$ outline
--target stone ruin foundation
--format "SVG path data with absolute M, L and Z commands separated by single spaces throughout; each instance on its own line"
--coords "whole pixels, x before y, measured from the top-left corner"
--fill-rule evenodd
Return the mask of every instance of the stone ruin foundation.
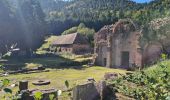
M 50 97 L 49 97 L 52 93 L 54 95 L 54 99 L 52 100 L 58 100 L 58 91 L 55 89 L 51 89 L 41 90 L 37 89 L 31 90 L 28 89 L 28 81 L 20 81 L 19 84 L 19 92 L 20 98 L 16 99 L 19 100 L 35 100 L 34 95 L 36 92 L 41 92 L 42 94 L 42 99 L 40 100 L 50 100 Z
M 93 82 L 88 82 L 84 84 L 79 85 L 73 88 L 73 100 L 111 100 L 108 98 L 111 98 L 107 95 L 111 95 L 109 94 L 113 92 L 110 90 L 109 89 L 107 86 L 105 81 L 101 81 L 97 83 Z

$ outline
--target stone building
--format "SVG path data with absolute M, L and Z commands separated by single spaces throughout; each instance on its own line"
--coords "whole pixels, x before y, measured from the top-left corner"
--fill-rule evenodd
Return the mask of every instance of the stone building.
M 140 46 L 139 45 L 139 39 L 141 35 L 140 33 L 135 26 L 133 22 L 129 19 L 121 19 L 113 25 L 107 25 L 102 28 L 96 33 L 94 37 L 95 39 L 95 46 L 94 50 L 95 56 L 95 62 L 97 65 L 109 67 L 120 68 L 128 68 L 132 66 L 141 66 L 142 64 L 142 51 Z
M 53 42 L 51 45 L 51 51 L 57 53 L 69 53 L 78 54 L 82 54 L 90 52 L 90 46 L 87 39 L 85 39 L 87 38 L 78 33 L 73 33 L 71 34 L 58 36 Z

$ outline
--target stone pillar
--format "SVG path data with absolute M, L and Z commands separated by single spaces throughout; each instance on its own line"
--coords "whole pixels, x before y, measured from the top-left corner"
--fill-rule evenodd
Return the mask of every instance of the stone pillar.
M 112 45 L 111 47 L 112 43 L 111 40 L 111 36 L 108 35 L 107 40 L 108 40 L 107 43 L 107 62 L 106 67 L 111 68 L 112 67 L 112 63 L 111 65 L 112 61 Z
M 28 81 L 20 81 L 19 84 L 19 91 L 26 90 L 28 89 Z
M 111 68 L 111 48 L 109 47 L 107 47 L 107 60 L 106 67 Z
M 106 95 L 105 94 L 106 90 L 105 92 L 106 88 L 106 81 L 99 81 L 99 82 L 96 87 L 97 87 L 97 89 L 100 95 L 100 100 L 104 100 L 104 99 Z

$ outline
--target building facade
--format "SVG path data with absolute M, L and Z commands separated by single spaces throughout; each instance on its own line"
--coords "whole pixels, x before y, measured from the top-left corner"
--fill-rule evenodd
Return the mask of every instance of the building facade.
M 71 34 L 58 36 L 53 42 L 51 45 L 50 51 L 51 50 L 52 52 L 59 53 L 67 53 L 78 54 L 82 54 L 90 52 L 90 46 L 86 38 L 80 34 L 78 33 L 73 33 Z
M 95 45 L 94 49 L 95 57 L 95 63 L 96 65 L 105 66 L 111 68 L 111 67 L 116 68 L 127 68 L 133 66 L 141 66 L 142 64 L 142 52 L 141 48 L 139 44 L 139 39 L 141 35 L 140 33 L 135 26 L 133 22 L 129 19 L 121 19 L 113 25 L 109 25 L 105 26 L 95 34 L 94 38 L 95 40 Z

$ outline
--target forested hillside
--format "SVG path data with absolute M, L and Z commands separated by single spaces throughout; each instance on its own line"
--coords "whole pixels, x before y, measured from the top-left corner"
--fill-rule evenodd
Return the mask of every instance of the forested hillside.
M 88 28 L 93 28 L 97 31 L 103 26 L 107 24 L 111 24 L 121 18 L 130 18 L 134 20 L 138 25 L 138 26 L 145 25 L 155 18 L 163 18 L 170 15 L 170 0 L 155 0 L 152 2 L 143 4 L 139 4 L 129 0 L 104 0 L 106 1 L 100 0 L 71 0 L 67 1 L 57 0 L 0 0 L 0 41 L 1 51 L 7 48 L 5 45 L 9 45 L 17 43 L 20 48 L 28 50 L 33 50 L 38 47 L 39 47 L 46 34 L 54 33 L 59 35 L 67 29 L 78 25 L 83 22 Z
M 1 51 L 7 50 L 7 47 L 8 49 L 10 45 L 15 44 L 17 43 L 20 48 L 26 50 L 28 50 L 36 48 L 41 42 L 42 39 L 43 41 L 43 34 L 47 32 L 47 25 L 45 21 L 45 14 L 44 14 L 40 5 L 38 1 L 34 0 L 18 0 L 14 1 L 10 0 L 9 1 L 5 0 L 1 0 L 0 3 L 0 40 Z
M 66 20 L 74 20 L 74 22 L 80 21 L 84 23 L 90 27 L 92 27 L 96 30 L 100 29 L 103 25 L 113 23 L 118 19 L 123 18 L 131 18 L 141 25 L 147 23 L 152 20 L 152 19 L 161 17 L 168 16 L 170 15 L 169 11 L 170 9 L 170 1 L 168 0 L 156 0 L 148 4 L 138 4 L 132 1 L 128 0 L 104 0 L 106 1 L 100 0 L 73 0 L 68 4 L 65 6 L 64 6 L 62 10 L 58 12 L 59 11 L 52 11 L 49 13 L 48 14 L 48 19 L 51 21 L 61 20 L 65 21 Z

